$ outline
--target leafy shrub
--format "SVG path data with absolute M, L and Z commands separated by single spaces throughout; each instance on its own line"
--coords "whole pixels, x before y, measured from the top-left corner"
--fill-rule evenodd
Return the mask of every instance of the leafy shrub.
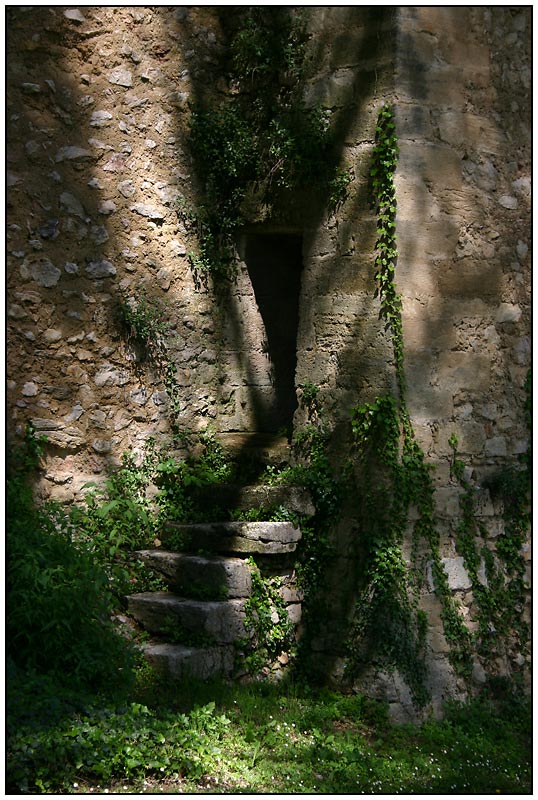
M 196 779 L 212 768 L 219 750 L 216 744 L 228 724 L 228 718 L 214 713 L 215 703 L 195 708 L 188 715 L 166 712 L 159 715 L 140 703 L 131 703 L 123 708 L 95 708 L 60 721 L 52 727 L 39 730 L 25 729 L 13 735 L 10 741 L 7 764 L 9 790 L 26 792 L 37 789 L 47 792 L 64 788 L 76 779 L 95 780 L 105 783 L 115 779 L 136 779 L 154 773 L 163 777 L 186 774 Z
M 108 577 L 89 554 L 78 550 L 71 542 L 67 518 L 54 506 L 36 507 L 28 477 L 24 471 L 35 464 L 35 441 L 30 430 L 22 458 L 10 472 L 7 483 L 7 561 L 6 565 L 7 601 L 6 632 L 7 654 L 19 668 L 37 670 L 47 674 L 68 675 L 70 681 L 88 684 L 98 687 L 126 679 L 130 662 L 127 645 L 113 630 L 110 619 L 113 604 Z

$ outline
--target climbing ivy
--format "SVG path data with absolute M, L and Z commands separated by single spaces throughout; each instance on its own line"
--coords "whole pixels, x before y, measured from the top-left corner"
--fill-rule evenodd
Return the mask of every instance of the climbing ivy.
M 451 592 L 439 552 L 439 535 L 436 527 L 433 476 L 415 436 L 406 405 L 401 297 L 396 290 L 395 271 L 398 255 L 396 243 L 396 203 L 394 181 L 398 152 L 393 110 L 385 105 L 379 113 L 371 173 L 373 202 L 378 219 L 375 252 L 375 295 L 380 301 L 380 315 L 392 340 L 399 398 L 388 395 L 352 410 L 356 477 L 362 491 L 359 596 L 349 644 L 352 674 L 373 657 L 400 670 L 419 705 L 428 698 L 425 690 L 424 639 L 427 622 L 418 602 L 427 563 L 441 604 L 444 633 L 450 647 L 449 657 L 458 674 L 471 676 L 473 650 L 490 659 L 502 651 L 501 637 L 515 637 L 518 652 L 524 651 L 528 640 L 528 627 L 521 617 L 524 604 L 524 564 L 521 553 L 528 527 L 529 456 L 525 456 L 523 468 L 506 470 L 492 483 L 505 499 L 505 525 L 496 547 L 497 556 L 486 546 L 487 531 L 476 515 L 475 490 L 465 476 L 465 465 L 457 456 L 457 437 L 450 437 L 453 450 L 452 473 L 463 489 L 460 501 L 462 516 L 456 532 L 456 544 L 469 574 L 478 611 L 478 629 L 473 635 L 464 623 L 458 604 Z M 406 532 L 410 530 L 410 509 L 414 508 L 416 520 L 412 528 L 412 551 L 406 560 L 401 550 Z
M 361 487 L 361 504 L 359 515 L 361 520 L 359 593 L 349 644 L 349 674 L 357 673 L 373 658 L 389 666 L 398 668 L 407 682 L 418 705 L 426 703 L 424 651 L 426 627 L 426 618 L 419 606 L 426 557 L 430 561 L 433 579 L 442 603 L 442 616 L 446 635 L 452 646 L 452 663 L 468 672 L 468 633 L 449 590 L 448 583 L 439 554 L 439 539 L 434 520 L 433 487 L 431 472 L 415 439 L 394 398 L 388 394 L 371 404 L 356 407 L 351 414 L 356 451 L 356 481 Z M 417 517 L 413 530 L 413 550 L 410 567 L 402 552 L 403 539 L 409 528 L 409 510 L 415 508 Z
M 391 336 L 399 398 L 388 395 L 380 397 L 373 403 L 356 406 L 352 411 L 352 429 L 354 437 L 356 481 L 361 488 L 360 518 L 361 522 L 359 594 L 349 644 L 349 673 L 355 673 L 374 657 L 386 665 L 398 668 L 406 680 L 418 705 L 426 703 L 424 649 L 427 619 L 418 604 L 427 560 L 430 564 L 434 585 L 441 602 L 445 635 L 451 646 L 451 660 L 461 673 L 470 674 L 469 634 L 450 591 L 439 553 L 439 537 L 435 523 L 432 475 L 414 433 L 406 406 L 401 295 L 396 290 L 395 273 L 398 255 L 396 240 L 396 201 L 394 179 L 398 157 L 398 149 L 393 109 L 386 104 L 379 112 L 370 174 L 373 205 L 377 216 L 377 239 L 375 247 L 375 295 L 380 301 L 380 316 Z M 405 534 L 410 528 L 410 507 L 415 509 L 416 521 L 412 529 L 412 553 L 405 559 L 402 549 Z
M 200 192 L 195 207 L 184 198 L 179 199 L 178 213 L 188 227 L 197 234 L 197 249 L 189 254 L 192 268 L 203 279 L 210 275 L 218 278 L 233 274 L 235 263 L 235 234 L 244 223 L 289 212 L 290 197 L 299 188 L 316 188 L 325 199 L 329 212 L 334 210 L 344 201 L 351 178 L 348 170 L 338 169 L 332 156 L 333 135 L 327 114 L 317 108 L 307 107 L 302 96 L 306 49 L 308 37 L 303 11 L 293 8 L 252 6 L 231 15 L 228 75 L 229 90 L 225 99 L 205 98 L 193 104 L 190 121 L 190 146 L 200 184 Z
M 398 386 L 402 402 L 405 396 L 405 380 L 403 366 L 403 336 L 401 315 L 402 307 L 401 295 L 396 291 L 395 272 L 398 255 L 396 241 L 396 215 L 397 205 L 394 178 L 399 155 L 393 109 L 387 104 L 379 112 L 376 130 L 376 139 L 370 173 L 372 200 L 377 217 L 377 239 L 375 247 L 376 288 L 374 296 L 380 298 L 380 318 L 385 319 L 385 329 L 389 331 L 392 338 Z
M 485 489 L 502 500 L 504 507 L 504 525 L 501 534 L 497 537 L 494 552 L 487 546 L 488 530 L 477 514 L 476 489 L 466 475 L 464 462 L 458 458 L 458 437 L 454 434 L 448 440 L 453 452 L 451 466 L 452 474 L 463 490 L 460 499 L 461 518 L 456 530 L 456 543 L 458 551 L 462 554 L 471 582 L 478 626 L 474 639 L 478 654 L 489 661 L 496 656 L 506 656 L 512 660 L 514 669 L 514 657 L 527 652 L 530 632 L 529 626 L 521 616 L 525 603 L 525 565 L 522 550 L 530 523 L 529 509 L 530 499 L 530 461 L 525 453 L 520 467 L 506 467 L 487 481 Z M 527 392 L 530 384 L 527 380 Z
M 237 643 L 238 660 L 251 674 L 256 674 L 284 651 L 293 651 L 295 643 L 295 627 L 288 615 L 285 603 L 278 591 L 280 579 L 263 577 L 254 559 L 250 556 L 246 561 L 250 569 L 252 584 L 251 596 L 245 601 L 245 627 L 250 637 Z

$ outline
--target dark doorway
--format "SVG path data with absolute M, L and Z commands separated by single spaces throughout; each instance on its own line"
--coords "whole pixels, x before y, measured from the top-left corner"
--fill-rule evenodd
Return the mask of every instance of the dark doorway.
M 299 314 L 299 302 L 302 262 L 302 235 L 286 233 L 262 233 L 258 232 L 244 235 L 244 259 L 249 273 L 257 304 L 265 326 L 268 355 L 272 364 L 273 384 L 271 407 L 261 402 L 261 408 L 255 409 L 259 431 L 274 432 L 284 429 L 290 431 L 297 402 L 295 385 L 296 349 Z

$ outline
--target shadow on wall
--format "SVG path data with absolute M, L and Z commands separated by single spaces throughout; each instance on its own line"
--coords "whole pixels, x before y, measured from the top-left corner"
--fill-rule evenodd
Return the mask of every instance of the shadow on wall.
M 440 420 L 434 439 L 428 434 L 423 444 L 434 449 L 437 458 L 450 455 L 449 435 L 457 425 L 463 453 L 480 462 L 487 459 L 488 420 L 481 410 L 497 406 L 501 417 L 514 403 L 514 391 L 523 409 L 523 377 L 514 385 L 510 340 L 515 332 L 507 321 L 519 312 L 512 306 L 512 317 L 502 304 L 519 293 L 522 308 L 526 303 L 524 286 L 514 292 L 515 276 L 507 281 L 507 264 L 515 261 L 517 238 L 526 239 L 525 215 L 501 207 L 502 196 L 514 194 L 507 177 L 515 165 L 514 142 L 525 138 L 511 132 L 519 125 L 512 112 L 502 108 L 507 94 L 506 75 L 500 79 L 501 65 L 511 59 L 491 60 L 490 45 L 495 29 L 509 30 L 509 24 L 493 19 L 504 10 L 406 8 L 399 11 L 397 123 L 401 153 L 397 176 L 399 255 L 397 278 L 403 297 L 404 327 L 410 410 L 420 425 Z M 509 98 L 519 97 L 515 86 Z M 505 402 L 498 402 L 508 388 Z M 522 204 L 512 197 L 514 207 Z
M 234 286 L 199 299 L 200 316 L 184 321 L 194 289 L 186 279 L 179 289 L 162 274 L 160 259 L 167 246 L 174 215 L 168 200 L 166 215 L 160 217 L 144 195 L 197 181 L 169 170 L 143 126 L 145 85 L 161 91 L 158 63 L 176 61 L 182 69 L 175 105 L 163 102 L 162 122 L 179 150 L 188 150 L 186 96 L 195 102 L 209 93 L 224 98 L 230 29 L 226 22 L 229 8 L 82 9 L 85 22 L 67 17 L 60 7 L 8 8 L 8 214 L 14 221 L 8 229 L 8 290 L 10 295 L 9 378 L 27 392 L 10 410 L 15 425 L 32 416 L 52 442 L 49 473 L 61 480 L 89 442 L 84 468 L 99 474 L 117 467 L 119 449 L 130 440 L 139 445 L 151 434 L 171 432 L 158 393 L 150 387 L 152 410 L 145 385 L 132 386 L 133 363 L 126 359 L 111 311 L 123 286 L 138 296 L 160 297 L 166 285 L 177 334 L 184 405 L 200 402 L 199 393 L 211 394 L 216 375 L 217 406 L 223 401 L 230 352 L 237 353 L 255 426 L 263 427 L 268 409 L 256 395 L 257 370 Z M 449 65 L 450 53 L 442 54 L 442 38 L 459 41 L 459 9 L 441 10 L 452 32 L 429 31 L 396 41 L 396 20 L 405 12 L 394 8 L 323 7 L 308 11 L 312 33 L 309 73 L 304 86 L 308 100 L 330 109 L 335 130 L 335 161 L 350 165 L 356 171 L 348 199 L 337 216 L 328 220 L 326 209 L 309 207 L 292 226 L 303 233 L 303 258 L 293 237 L 293 265 L 304 264 L 299 287 L 296 280 L 285 312 L 276 309 L 272 294 L 264 286 L 268 248 L 259 237 L 246 242 L 246 262 L 257 261 L 251 277 L 273 359 L 278 398 L 275 424 L 292 414 L 297 384 L 318 380 L 335 428 L 334 453 L 348 437 L 350 407 L 391 388 L 390 348 L 379 322 L 373 275 L 375 222 L 368 204 L 368 170 L 378 108 L 395 95 L 394 60 L 399 52 L 401 75 L 396 96 L 402 153 L 397 176 L 401 238 L 398 277 L 403 295 L 406 368 L 413 413 L 419 420 L 437 419 L 454 400 L 453 378 L 469 344 L 468 327 L 477 324 L 481 333 L 472 344 L 474 364 L 484 376 L 483 397 L 493 398 L 498 384 L 490 382 L 489 365 L 482 369 L 484 329 L 476 322 L 481 316 L 491 318 L 492 337 L 504 332 L 494 320 L 503 290 L 495 259 L 509 262 L 510 253 L 483 249 L 479 256 L 466 255 L 465 242 L 492 246 L 480 228 L 493 229 L 496 218 L 483 211 L 488 160 L 498 194 L 504 188 L 501 164 L 510 161 L 510 141 L 500 128 L 484 140 L 469 114 L 447 115 L 444 92 L 458 91 L 477 71 L 473 64 Z M 129 92 L 127 70 L 114 66 L 114 84 L 101 79 L 102 62 L 112 58 L 110 41 L 117 13 L 152 17 L 151 29 L 137 28 L 151 37 L 153 50 L 148 68 L 127 41 L 118 62 L 135 71 L 135 86 Z M 215 365 L 204 366 L 208 379 L 190 374 L 187 326 L 212 329 Z M 331 596 L 341 598 L 333 617 L 345 620 L 352 605 L 353 558 L 349 558 L 328 578 Z M 508 347 L 496 351 L 496 381 L 507 381 L 510 354 Z M 289 316 L 286 337 L 291 341 L 297 322 L 297 345 L 281 352 L 279 322 Z M 473 158 L 477 163 L 472 191 L 462 183 L 462 172 Z M 338 532 L 340 552 L 354 551 L 353 535 L 349 530 Z M 153 188 L 134 187 L 133 174 L 142 175 L 142 164 Z M 214 335 L 225 320 L 232 345 L 227 347 Z M 43 363 L 52 364 L 45 383 L 39 381 Z M 455 218 L 467 217 L 465 232 L 455 226 Z M 466 150 L 469 140 L 477 144 L 478 157 Z M 477 72 L 489 81 L 489 65 Z M 404 9 L 412 22 L 416 10 Z
M 394 55 L 393 10 L 341 8 L 336 10 L 320 9 L 309 16 L 314 38 L 308 55 L 309 73 L 305 82 L 304 92 L 311 104 L 317 103 L 331 110 L 335 145 L 333 156 L 336 163 L 348 162 L 358 158 L 357 147 L 371 146 L 377 111 L 375 104 L 386 97 L 388 68 Z M 328 394 L 332 395 L 341 369 L 356 372 L 351 365 L 361 362 L 363 354 L 368 354 L 370 333 L 364 336 L 365 320 L 370 317 L 369 296 L 373 294 L 373 281 L 360 277 L 358 282 L 352 272 L 368 270 L 372 259 L 369 252 L 365 259 L 357 258 L 355 240 L 366 230 L 371 236 L 373 222 L 367 200 L 367 165 L 363 164 L 339 222 L 328 233 L 332 241 L 329 260 L 313 259 L 312 253 L 328 229 L 327 209 L 306 203 L 297 217 L 296 209 L 289 210 L 295 228 L 305 230 L 303 259 L 305 270 L 299 309 L 299 360 L 296 383 L 305 372 L 311 380 L 312 373 L 307 360 L 318 345 L 312 338 L 313 320 L 321 296 L 328 298 L 338 315 L 338 296 L 347 295 L 341 317 L 344 326 L 344 315 L 353 327 L 348 336 L 349 349 L 328 349 L 317 354 L 328 361 L 326 370 L 315 370 L 324 384 L 330 372 L 333 384 L 326 384 Z M 231 27 L 225 16 L 218 15 L 225 43 L 219 65 L 220 81 L 208 79 L 207 72 L 193 72 L 193 98 L 195 103 L 213 97 L 221 98 L 222 75 L 226 72 L 226 51 L 229 44 Z M 241 353 L 248 384 L 254 384 L 254 370 L 248 362 L 248 345 L 245 341 L 239 307 L 232 311 L 234 290 L 224 286 L 224 312 L 228 314 L 234 351 Z M 178 26 L 178 40 L 186 56 L 196 39 L 190 10 L 184 8 Z M 355 286 L 362 281 L 368 287 L 358 298 Z M 361 241 L 359 254 L 365 255 Z M 350 305 L 357 303 L 356 314 Z M 380 93 L 380 100 L 376 101 L 376 91 Z M 308 356 L 303 364 L 301 355 Z M 347 415 L 347 408 L 339 414 Z M 251 396 L 252 406 L 257 404 Z

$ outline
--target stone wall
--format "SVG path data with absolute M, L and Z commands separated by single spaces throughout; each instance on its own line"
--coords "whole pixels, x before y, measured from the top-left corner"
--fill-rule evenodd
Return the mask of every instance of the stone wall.
M 121 334 L 115 311 L 119 298 L 157 298 L 170 326 L 169 347 L 178 369 L 180 424 L 193 430 L 250 431 L 258 428 L 256 407 L 270 407 L 275 389 L 262 318 L 245 263 L 224 298 L 198 283 L 187 258 L 194 241 L 177 214 L 178 197 L 196 201 L 196 178 L 187 143 L 189 104 L 210 80 L 223 92 L 217 65 L 227 42 L 216 10 L 208 7 L 39 7 L 7 9 L 7 162 L 8 432 L 20 436 L 28 419 L 50 440 L 40 494 L 71 502 L 88 480 L 103 480 L 127 450 L 140 451 L 150 435 L 166 441 L 170 435 L 169 402 L 161 376 L 140 360 Z M 368 199 L 368 175 L 378 109 L 386 102 L 394 103 L 401 154 L 397 174 L 399 256 L 397 280 L 402 295 L 406 374 L 412 423 L 428 459 L 435 467 L 437 510 L 443 532 L 442 549 L 451 585 L 469 613 L 474 600 L 454 544 L 460 490 L 450 478 L 448 438 L 455 432 L 469 475 L 478 486 L 495 469 L 514 462 L 527 448 L 523 384 L 530 362 L 530 9 L 521 7 L 461 8 L 408 7 L 381 9 L 357 6 L 309 8 L 310 62 L 304 97 L 329 111 L 336 130 L 340 164 L 353 172 L 348 198 L 335 216 L 307 205 L 293 210 L 283 230 L 303 236 L 303 264 L 297 340 L 296 384 L 317 383 L 332 426 L 336 452 L 349 437 L 349 409 L 395 387 L 391 345 L 379 319 L 372 267 L 377 225 Z M 450 685 L 443 637 L 432 622 L 429 645 L 439 687 Z M 480 508 L 493 544 L 502 526 L 501 510 L 483 489 Z M 439 617 L 432 595 L 425 594 L 433 622 Z M 343 544 L 340 554 L 343 573 L 350 570 Z M 295 415 L 296 429 L 304 421 L 300 408 Z
M 437 515 L 443 535 L 441 550 L 451 589 L 461 602 L 469 629 L 476 630 L 476 599 L 455 542 L 461 515 L 459 503 L 463 488 L 450 478 L 450 435 L 456 434 L 467 478 L 476 488 L 477 516 L 485 531 L 484 543 L 491 551 L 503 526 L 501 505 L 484 487 L 489 477 L 508 463 L 514 463 L 527 449 L 529 435 L 524 416 L 524 382 L 530 363 L 530 107 L 528 102 L 530 19 L 526 9 L 449 8 L 403 8 L 399 10 L 396 109 L 401 152 L 397 177 L 399 254 L 397 281 L 403 298 L 403 319 L 409 408 L 421 445 L 435 469 Z M 431 672 L 436 694 L 446 678 L 447 641 L 435 629 L 432 593 L 422 599 L 431 619 Z M 511 671 L 507 659 L 499 658 L 496 667 L 500 675 Z M 478 660 L 472 675 L 480 685 L 485 676 Z M 526 581 L 530 583 L 530 547 L 524 548 L 528 563 Z M 520 653 L 511 655 L 520 666 L 525 661 Z

